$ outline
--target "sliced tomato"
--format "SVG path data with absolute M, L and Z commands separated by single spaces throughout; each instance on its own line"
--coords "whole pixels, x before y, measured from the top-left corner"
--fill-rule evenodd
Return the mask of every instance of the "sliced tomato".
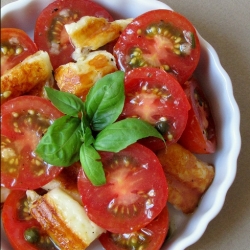
M 133 117 L 147 121 L 158 129 L 165 139 L 167 144 L 175 143 L 180 137 L 185 128 L 188 116 L 188 111 L 190 107 L 189 103 L 181 86 L 175 78 L 163 70 L 155 68 L 146 67 L 144 68 L 137 68 L 126 73 L 125 76 L 125 101 L 124 108 L 120 118 Z
M 35 44 L 28 35 L 22 30 L 14 28 L 1 28 L 1 75 L 2 75 L 7 71 L 12 68 L 16 65 L 21 62 L 27 57 L 37 51 L 37 48 Z
M 114 54 L 117 60 L 120 69 L 126 71 L 139 67 L 151 66 L 161 68 L 174 75 L 181 84 L 185 82 L 192 74 L 198 63 L 200 55 L 200 45 L 198 37 L 194 27 L 185 17 L 176 12 L 162 9 L 147 12 L 137 17 L 128 25 L 119 38 L 114 48 Z
M 155 154 L 150 150 L 142 145 L 135 143 L 117 153 L 104 152 L 100 152 L 103 165 L 107 181 L 105 185 L 99 186 L 93 186 L 81 170 L 78 178 L 78 187 L 84 205 L 88 215 L 91 220 L 103 228 L 111 232 L 118 233 L 122 233 L 136 231 L 145 226 L 158 216 L 159 214 L 166 205 L 168 194 L 168 189 L 166 179 L 161 165 Z
M 46 232 L 42 229 L 39 223 L 30 215 L 29 210 L 28 203 L 25 191 L 19 190 L 15 190 L 10 193 L 5 202 L 3 207 L 2 214 L 2 220 L 5 231 L 10 243 L 15 250 L 40 250 L 49 249 L 54 250 L 58 249 L 50 239 Z
M 76 22 L 82 17 L 87 15 L 90 16 L 103 17 L 111 21 L 113 20 L 112 16 L 103 7 L 96 3 L 91 1 L 85 0 L 56 0 L 43 9 L 37 20 L 34 33 L 34 40 L 37 45 L 39 49 L 47 51 L 49 53 L 52 65 L 54 69 L 61 65 L 65 64 L 73 60 L 71 56 L 74 50 L 73 46 L 70 42 L 69 37 L 63 25 Z
M 102 234 L 99 238 L 99 240 L 105 249 L 112 250 L 120 250 L 124 249 L 129 250 L 139 249 L 150 250 L 159 250 L 163 243 L 167 235 L 169 224 L 168 210 L 166 206 L 161 213 L 150 223 L 143 228 L 142 228 L 137 231 L 131 233 L 117 234 L 109 232 Z
M 1 185 L 11 189 L 36 189 L 46 184 L 59 174 L 62 169 L 63 168 L 50 165 L 43 161 L 40 157 L 36 155 L 34 151 L 38 143 L 52 122 L 63 114 L 55 108 L 48 100 L 35 96 L 21 96 L 8 101 L 1 106 L 1 177 Z
M 179 143 L 187 149 L 194 153 L 206 154 L 209 153 L 214 153 L 216 149 L 216 137 L 215 126 L 214 122 L 208 102 L 202 90 L 199 86 L 199 84 L 196 79 L 192 79 L 184 84 L 184 89 L 186 94 L 191 105 L 191 109 L 189 110 L 188 117 L 187 125 L 179 141 Z

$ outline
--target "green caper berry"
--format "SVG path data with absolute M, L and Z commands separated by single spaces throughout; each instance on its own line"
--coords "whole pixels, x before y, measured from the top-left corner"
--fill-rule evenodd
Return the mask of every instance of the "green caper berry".
M 25 230 L 24 235 L 25 240 L 30 243 L 34 243 L 38 242 L 40 238 L 40 234 L 38 230 L 39 229 L 33 228 L 29 228 Z

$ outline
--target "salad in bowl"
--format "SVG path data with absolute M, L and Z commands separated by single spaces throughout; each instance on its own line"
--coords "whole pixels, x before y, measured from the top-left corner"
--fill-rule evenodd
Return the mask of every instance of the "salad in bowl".
M 230 78 L 221 65 L 217 54 L 211 45 L 201 37 L 191 21 L 161 1 L 151 0 L 118 0 L 113 2 L 105 0 L 20 0 L 2 7 L 1 19 L 1 192 L 7 192 L 6 199 L 2 200 L 2 239 L 1 246 L 2 250 L 19 249 L 167 249 L 184 249 L 196 242 L 205 231 L 208 224 L 221 210 L 227 191 L 235 178 L 237 158 L 240 150 L 239 111 L 234 98 Z

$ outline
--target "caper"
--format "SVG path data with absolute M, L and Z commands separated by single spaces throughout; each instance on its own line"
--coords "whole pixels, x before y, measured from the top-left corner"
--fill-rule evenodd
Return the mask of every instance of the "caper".
M 38 242 L 40 238 L 40 234 L 37 228 L 29 228 L 25 230 L 24 235 L 25 240 L 30 243 L 36 243 Z

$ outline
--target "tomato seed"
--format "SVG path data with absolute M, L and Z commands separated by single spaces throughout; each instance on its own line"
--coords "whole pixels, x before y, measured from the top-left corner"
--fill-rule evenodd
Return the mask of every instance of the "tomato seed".
M 13 157 L 10 161 L 9 159 L 9 164 L 12 165 L 13 165 L 14 161 L 15 161 Z
M 7 55 L 8 49 L 6 46 L 1 46 L 1 54 L 6 55 Z
M 8 98 L 11 94 L 13 92 L 9 91 L 5 91 L 2 95 L 3 98 Z
M 170 66 L 168 65 L 162 65 L 162 66 L 165 71 L 169 71 L 170 70 Z
M 130 213 L 130 211 L 128 207 L 127 208 L 127 215 L 131 214 Z
M 21 133 L 21 130 L 17 128 L 14 128 L 14 132 L 19 133 Z
M 124 214 L 124 206 L 122 206 L 121 211 L 122 214 Z
M 39 166 L 42 164 L 39 160 L 36 159 L 35 162 L 36 165 Z
M 180 49 L 180 44 L 178 43 L 174 45 L 175 50 L 176 49 Z
M 136 213 L 138 211 L 136 206 L 134 204 L 133 206 L 133 211 Z
M 136 236 L 132 236 L 130 239 L 132 240 L 130 240 L 132 244 L 136 244 L 138 241 L 138 240 Z
M 15 118 L 16 118 L 20 115 L 18 113 L 14 112 L 12 112 L 12 116 Z
M 28 110 L 28 114 L 33 115 L 35 114 L 35 111 L 33 110 Z
M 115 206 L 115 208 L 113 210 L 115 214 L 118 212 L 118 206 Z
M 39 176 L 43 175 L 45 171 L 42 169 L 37 173 L 37 176 Z
M 9 172 L 12 173 L 14 173 L 18 170 L 15 168 L 9 168 Z
M 19 55 L 23 52 L 23 48 L 21 47 L 17 47 L 15 51 L 15 55 Z
M 173 139 L 173 135 L 172 134 L 168 134 L 167 137 L 169 141 L 172 141 Z
M 182 38 L 181 40 L 181 37 L 179 37 L 175 39 L 174 43 L 178 43 L 181 42 Z
M 28 213 L 29 211 L 28 206 L 23 208 L 23 212 Z

